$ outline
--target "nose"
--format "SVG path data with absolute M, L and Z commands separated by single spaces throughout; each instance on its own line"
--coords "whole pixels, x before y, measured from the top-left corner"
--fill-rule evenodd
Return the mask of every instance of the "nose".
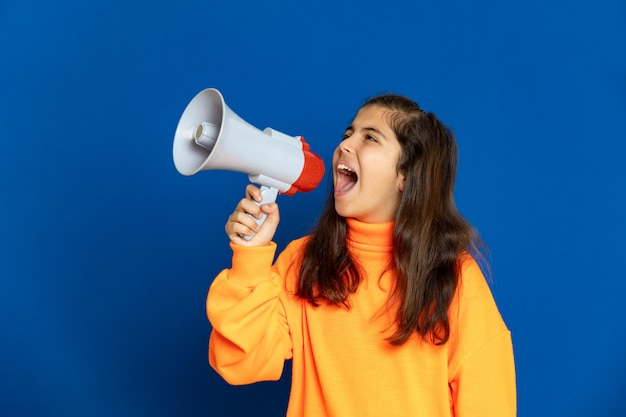
M 352 153 L 353 151 L 353 145 L 351 141 L 351 137 L 345 139 L 339 144 L 338 148 L 341 152 Z

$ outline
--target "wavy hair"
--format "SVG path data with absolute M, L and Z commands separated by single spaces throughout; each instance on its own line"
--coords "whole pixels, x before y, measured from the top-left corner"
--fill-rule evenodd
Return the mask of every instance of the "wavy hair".
M 393 244 L 394 262 L 389 268 L 395 268 L 397 276 L 387 304 L 397 309 L 395 315 L 395 331 L 387 340 L 394 345 L 402 345 L 416 332 L 424 339 L 428 337 L 434 344 L 445 344 L 449 338 L 450 327 L 447 313 L 458 284 L 459 257 L 465 251 L 484 260 L 479 249 L 484 247 L 473 227 L 461 216 L 453 201 L 453 193 L 458 157 L 458 151 L 453 132 L 439 121 L 435 114 L 425 112 L 413 101 L 401 95 L 385 94 L 368 99 L 362 107 L 379 106 L 389 110 L 386 117 L 401 146 L 401 155 L 397 163 L 397 171 L 405 176 L 405 182 L 395 217 Z M 333 304 L 342 304 L 349 308 L 349 296 L 358 288 L 362 274 L 360 267 L 350 253 L 346 243 L 347 229 L 346 220 L 335 212 L 334 196 L 331 192 L 317 224 L 304 250 L 297 295 L 316 306 L 323 301 Z

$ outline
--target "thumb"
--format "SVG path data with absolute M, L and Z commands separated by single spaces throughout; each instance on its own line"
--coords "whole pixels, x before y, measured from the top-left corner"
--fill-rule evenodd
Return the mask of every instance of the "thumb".
M 277 203 L 268 203 L 260 206 L 262 211 L 268 215 L 255 235 L 251 238 L 258 243 L 263 244 L 269 244 L 272 240 L 274 236 L 278 226 L 280 219 L 279 209 Z

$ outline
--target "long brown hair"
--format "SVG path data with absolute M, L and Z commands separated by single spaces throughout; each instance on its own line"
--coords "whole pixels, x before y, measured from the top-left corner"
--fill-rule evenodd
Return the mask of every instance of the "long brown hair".
M 460 255 L 464 250 L 480 257 L 479 246 L 483 247 L 476 232 L 457 210 L 453 200 L 453 192 L 458 156 L 458 151 L 453 132 L 441 123 L 434 114 L 422 111 L 417 103 L 403 96 L 392 94 L 385 94 L 369 99 L 363 106 L 380 106 L 389 110 L 387 122 L 396 135 L 402 150 L 397 165 L 397 171 L 406 177 L 395 219 L 394 232 L 394 265 L 398 277 L 390 295 L 389 305 L 397 306 L 395 321 L 395 333 L 387 339 L 394 345 L 402 345 L 415 331 L 423 338 L 429 336 L 432 343 L 443 344 L 447 342 L 450 332 L 448 310 L 457 287 Z M 349 306 L 349 295 L 355 292 L 361 280 L 361 269 L 348 250 L 346 241 L 347 229 L 346 220 L 337 214 L 334 207 L 334 196 L 331 192 L 318 222 L 304 250 L 297 295 L 317 306 L 322 301 Z

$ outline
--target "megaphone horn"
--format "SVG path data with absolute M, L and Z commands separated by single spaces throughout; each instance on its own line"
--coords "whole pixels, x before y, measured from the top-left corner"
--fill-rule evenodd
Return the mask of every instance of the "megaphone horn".
M 193 175 L 202 170 L 226 170 L 247 173 L 251 182 L 261 185 L 265 198 L 261 204 L 274 201 L 278 192 L 291 195 L 298 191 L 311 191 L 318 185 L 324 175 L 324 164 L 322 158 L 311 152 L 308 143 L 300 136 L 290 136 L 268 127 L 262 131 L 247 123 L 227 106 L 222 95 L 217 89 L 209 88 L 197 94 L 189 103 L 181 116 L 174 136 L 173 153 L 174 164 L 179 172 L 184 175 Z

